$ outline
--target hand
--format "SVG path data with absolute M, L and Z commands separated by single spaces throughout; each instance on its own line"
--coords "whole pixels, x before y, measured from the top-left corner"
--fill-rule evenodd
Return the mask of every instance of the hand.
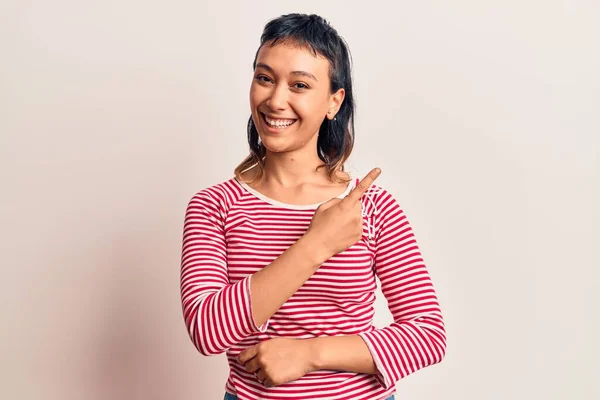
M 361 239 L 363 231 L 363 222 L 361 210 L 362 205 L 360 199 L 381 173 L 380 168 L 375 168 L 368 173 L 360 182 L 344 199 L 334 198 L 323 204 L 318 207 L 313 217 L 310 225 L 305 235 L 323 249 L 324 261 L 350 247 Z
M 256 373 L 258 380 L 267 387 L 277 386 L 300 378 L 315 369 L 313 361 L 313 351 L 310 340 L 305 340 L 282 338 L 274 338 L 260 343 L 244 350 L 238 355 L 238 360 L 245 368 L 249 373 Z

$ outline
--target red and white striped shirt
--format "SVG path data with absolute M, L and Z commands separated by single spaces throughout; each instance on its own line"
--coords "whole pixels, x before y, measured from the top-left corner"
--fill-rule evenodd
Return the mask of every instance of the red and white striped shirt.
M 258 327 L 253 319 L 249 283 L 253 274 L 273 261 L 305 233 L 319 204 L 300 206 L 281 203 L 267 197 L 233 178 L 195 193 L 189 202 L 185 214 L 181 263 L 181 295 L 184 318 L 191 340 L 202 355 L 214 355 L 226 352 L 230 368 L 230 374 L 225 386 L 226 391 L 244 400 L 265 399 L 279 400 L 288 399 L 369 400 L 384 399 L 394 393 L 396 381 L 422 368 L 440 362 L 445 354 L 446 342 L 444 323 L 436 294 L 409 223 L 402 209 L 391 194 L 377 185 L 372 185 L 361 199 L 363 211 L 363 238 L 353 246 L 326 261 L 267 322 Z M 368 346 L 378 371 L 374 375 L 343 371 L 321 370 L 310 373 L 295 381 L 267 389 L 235 359 L 241 351 L 262 341 L 277 337 L 304 339 L 337 335 L 360 335 Z M 375 328 L 372 324 L 377 277 L 395 322 L 384 328 Z M 342 198 L 357 184 L 358 180 L 353 178 Z

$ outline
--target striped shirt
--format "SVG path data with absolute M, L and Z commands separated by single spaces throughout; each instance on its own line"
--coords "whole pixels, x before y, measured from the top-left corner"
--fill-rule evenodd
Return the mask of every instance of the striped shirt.
M 422 368 L 440 362 L 445 355 L 446 337 L 443 319 L 434 288 L 408 220 L 395 198 L 383 188 L 373 184 L 362 197 L 363 238 L 354 245 L 326 261 L 268 321 L 258 327 L 253 318 L 250 282 L 253 274 L 273 261 L 305 233 L 319 204 L 298 206 L 278 202 L 263 195 L 234 178 L 199 191 L 190 200 L 185 213 L 181 262 L 181 295 L 184 320 L 191 340 L 202 355 L 226 354 L 231 371 L 224 389 L 242 400 L 267 399 L 276 400 L 289 399 L 368 400 L 385 399 L 395 392 L 395 382 Z M 330 370 L 314 371 L 297 380 L 276 387 L 266 388 L 235 359 L 242 350 L 275 337 L 303 339 L 338 335 L 359 335 L 365 342 L 373 358 L 378 373 L 368 374 Z M 377 275 L 394 322 L 382 329 L 372 326 Z M 348 194 L 359 180 L 353 179 L 341 198 Z

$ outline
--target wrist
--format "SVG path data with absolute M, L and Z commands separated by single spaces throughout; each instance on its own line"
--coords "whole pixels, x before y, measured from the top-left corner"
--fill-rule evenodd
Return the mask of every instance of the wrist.
M 322 240 L 319 240 L 312 235 L 307 233 L 298 240 L 296 244 L 301 250 L 301 251 L 317 268 L 331 257 L 328 251 L 323 244 Z
M 323 369 L 322 351 L 321 340 L 317 337 L 318 338 L 306 339 L 307 349 L 307 353 L 309 356 L 309 368 L 311 372 Z

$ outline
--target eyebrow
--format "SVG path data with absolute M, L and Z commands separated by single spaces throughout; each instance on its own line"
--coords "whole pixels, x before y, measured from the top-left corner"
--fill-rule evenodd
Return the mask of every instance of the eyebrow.
M 291 74 L 296 75 L 304 76 L 312 79 L 318 83 L 318 79 L 312 74 L 308 72 L 304 71 L 292 71 Z M 262 63 L 257 63 L 255 68 L 262 68 L 274 74 L 275 72 L 272 67 L 266 64 Z

